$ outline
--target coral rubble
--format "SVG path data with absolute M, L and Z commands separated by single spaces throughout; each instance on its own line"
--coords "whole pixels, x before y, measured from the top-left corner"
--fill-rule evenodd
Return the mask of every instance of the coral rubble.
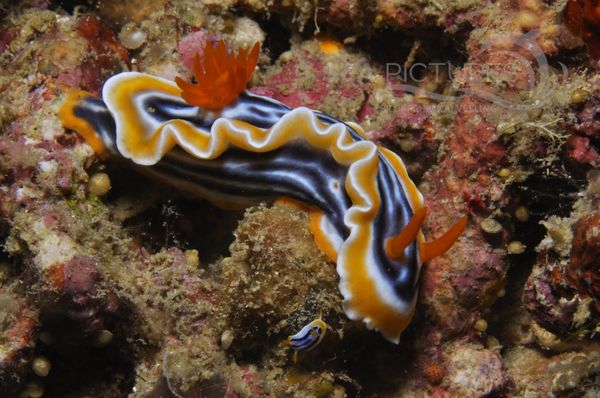
M 564 1 L 483 2 L 446 0 L 219 1 L 144 2 L 107 0 L 74 2 L 28 1 L 0 8 L 0 237 L 0 396 L 190 397 L 195 396 L 391 397 L 594 396 L 600 393 L 600 144 L 600 75 L 582 40 L 564 26 Z M 449 252 L 423 266 L 416 315 L 397 346 L 344 315 L 335 266 L 313 243 L 308 212 L 290 202 L 265 203 L 243 210 L 225 210 L 175 192 L 124 167 L 99 158 L 82 138 L 62 127 L 57 112 L 70 90 L 84 90 L 98 95 L 107 77 L 124 70 L 138 70 L 168 78 L 191 75 L 194 56 L 219 39 L 238 49 L 259 42 L 262 47 L 250 91 L 275 98 L 291 107 L 304 105 L 362 125 L 370 139 L 400 154 L 425 197 L 430 214 L 423 231 L 428 238 L 440 236 L 462 213 L 470 216 L 468 229 Z M 300 354 L 296 364 L 284 339 L 320 316 L 333 329 L 317 349 Z M 402 81 L 399 70 L 416 71 Z

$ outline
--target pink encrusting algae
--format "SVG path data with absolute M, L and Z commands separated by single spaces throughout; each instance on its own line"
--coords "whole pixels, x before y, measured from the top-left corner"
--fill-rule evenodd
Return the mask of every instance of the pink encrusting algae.
M 291 397 L 414 396 L 593 396 L 598 393 L 600 296 L 597 255 L 600 246 L 598 221 L 600 144 L 598 70 L 583 40 L 564 26 L 563 3 L 375 0 L 366 3 L 350 0 L 325 2 L 195 1 L 143 3 L 110 0 L 64 10 L 58 2 L 27 1 L 2 9 L 0 29 L 0 231 L 4 242 L 0 257 L 0 390 L 8 396 L 162 396 Z M 314 243 L 309 211 L 293 202 L 263 203 L 243 209 L 220 209 L 205 201 L 189 197 L 116 162 L 99 158 L 81 136 L 63 128 L 58 113 L 69 92 L 80 90 L 99 96 L 105 80 L 123 71 L 140 71 L 173 81 L 177 75 L 191 83 L 196 54 L 201 61 L 206 44 L 223 41 L 234 50 L 262 46 L 248 90 L 295 107 L 304 106 L 362 125 L 368 138 L 398 153 L 424 197 L 428 212 L 423 228 L 427 241 L 441 236 L 465 213 L 471 219 L 463 234 L 446 254 L 428 261 L 422 269 L 414 318 L 397 346 L 345 315 L 335 263 Z M 285 340 L 316 319 L 321 319 L 331 328 L 316 348 L 294 354 Z M 450 75 L 441 67 L 424 69 L 407 82 L 386 73 L 386 64 L 410 65 L 452 62 Z M 498 99 L 536 107 L 504 108 Z

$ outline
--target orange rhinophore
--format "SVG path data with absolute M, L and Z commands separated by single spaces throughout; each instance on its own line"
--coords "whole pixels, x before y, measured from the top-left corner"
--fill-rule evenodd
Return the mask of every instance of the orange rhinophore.
M 589 51 L 590 57 L 594 59 L 600 59 L 600 0 L 569 0 L 564 11 L 564 18 L 566 27 L 575 35 L 581 37 L 587 46 Z
M 426 262 L 435 257 L 439 256 L 449 250 L 462 233 L 467 225 L 468 217 L 464 215 L 460 220 L 455 223 L 449 230 L 437 239 L 431 242 L 424 242 L 419 245 L 420 249 L 421 261 Z
M 393 259 L 399 259 L 403 255 L 405 248 L 415 240 L 420 230 L 425 218 L 427 211 L 427 207 L 422 207 L 414 212 L 413 216 L 410 220 L 405 228 L 397 235 L 386 240 L 385 246 L 387 255 Z
M 413 216 L 410 220 L 405 228 L 397 235 L 387 240 L 385 244 L 386 254 L 393 259 L 400 259 L 402 256 L 406 247 L 416 239 L 419 233 L 427 212 L 427 207 L 422 207 L 414 212 Z M 449 250 L 465 229 L 468 220 L 467 216 L 463 216 L 460 220 L 453 225 L 447 232 L 437 239 L 431 242 L 425 242 L 418 238 L 421 261 L 426 262 L 433 258 L 441 255 Z
M 202 107 L 211 110 L 218 110 L 234 102 L 244 90 L 255 68 L 258 58 L 260 46 L 257 42 L 249 53 L 247 48 L 239 50 L 237 54 L 228 51 L 222 39 L 214 46 L 208 42 L 205 46 L 202 63 L 196 54 L 193 70 L 196 84 L 189 83 L 177 76 L 175 80 L 177 85 L 182 91 L 181 97 L 189 104 Z

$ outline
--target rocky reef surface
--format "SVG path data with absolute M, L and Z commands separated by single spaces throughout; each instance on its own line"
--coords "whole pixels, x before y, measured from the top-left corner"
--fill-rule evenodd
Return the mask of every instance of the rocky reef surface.
M 0 239 L 0 395 L 20 397 L 345 397 L 575 397 L 600 395 L 600 72 L 581 38 L 565 27 L 565 1 L 376 0 L 272 1 L 253 0 L 61 1 L 31 0 L 0 8 Z M 275 98 L 292 107 L 304 105 L 362 125 L 372 140 L 402 155 L 430 210 L 423 233 L 432 240 L 463 214 L 469 215 L 469 225 L 451 251 L 423 266 L 416 316 L 397 346 L 343 314 L 335 265 L 314 245 L 308 212 L 286 202 L 267 203 L 240 211 L 223 210 L 150 181 L 121 166 L 100 160 L 82 138 L 63 128 L 56 113 L 71 89 L 85 90 L 98 95 L 106 78 L 129 69 L 166 77 L 189 76 L 194 57 L 208 41 L 219 39 L 238 49 L 260 41 L 263 49 L 249 90 Z M 333 328 L 322 344 L 294 361 L 284 339 L 320 315 Z M 404 81 L 399 70 L 411 71 Z

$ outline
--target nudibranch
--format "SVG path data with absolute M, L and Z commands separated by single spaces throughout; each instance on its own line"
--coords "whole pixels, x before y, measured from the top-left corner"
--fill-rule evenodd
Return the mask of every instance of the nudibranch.
M 297 356 L 299 352 L 309 351 L 315 348 L 321 343 L 330 327 L 323 321 L 321 316 L 320 316 L 306 325 L 297 333 L 288 337 L 287 343 L 294 351 L 293 362 L 297 363 Z
M 102 158 L 120 158 L 142 173 L 225 207 L 240 207 L 283 198 L 302 203 L 311 213 L 311 228 L 317 245 L 335 264 L 340 278 L 339 287 L 344 299 L 344 311 L 352 320 L 362 320 L 371 328 L 377 329 L 389 340 L 396 343 L 413 316 L 421 264 L 449 249 L 465 227 L 466 216 L 435 241 L 426 243 L 420 230 L 426 213 L 422 196 L 408 175 L 402 160 L 394 153 L 369 141 L 361 127 L 354 123 L 345 123 L 329 115 L 303 107 L 292 109 L 273 99 L 244 91 L 256 64 L 259 52 L 258 44 L 250 51 L 229 52 L 221 41 L 217 46 L 207 44 L 202 63 L 197 57 L 194 69 L 196 84 L 188 83 L 178 78 L 176 83 L 162 78 L 135 72 L 120 73 L 107 80 L 99 98 L 83 93 L 72 94 L 59 112 L 64 126 L 81 134 Z

